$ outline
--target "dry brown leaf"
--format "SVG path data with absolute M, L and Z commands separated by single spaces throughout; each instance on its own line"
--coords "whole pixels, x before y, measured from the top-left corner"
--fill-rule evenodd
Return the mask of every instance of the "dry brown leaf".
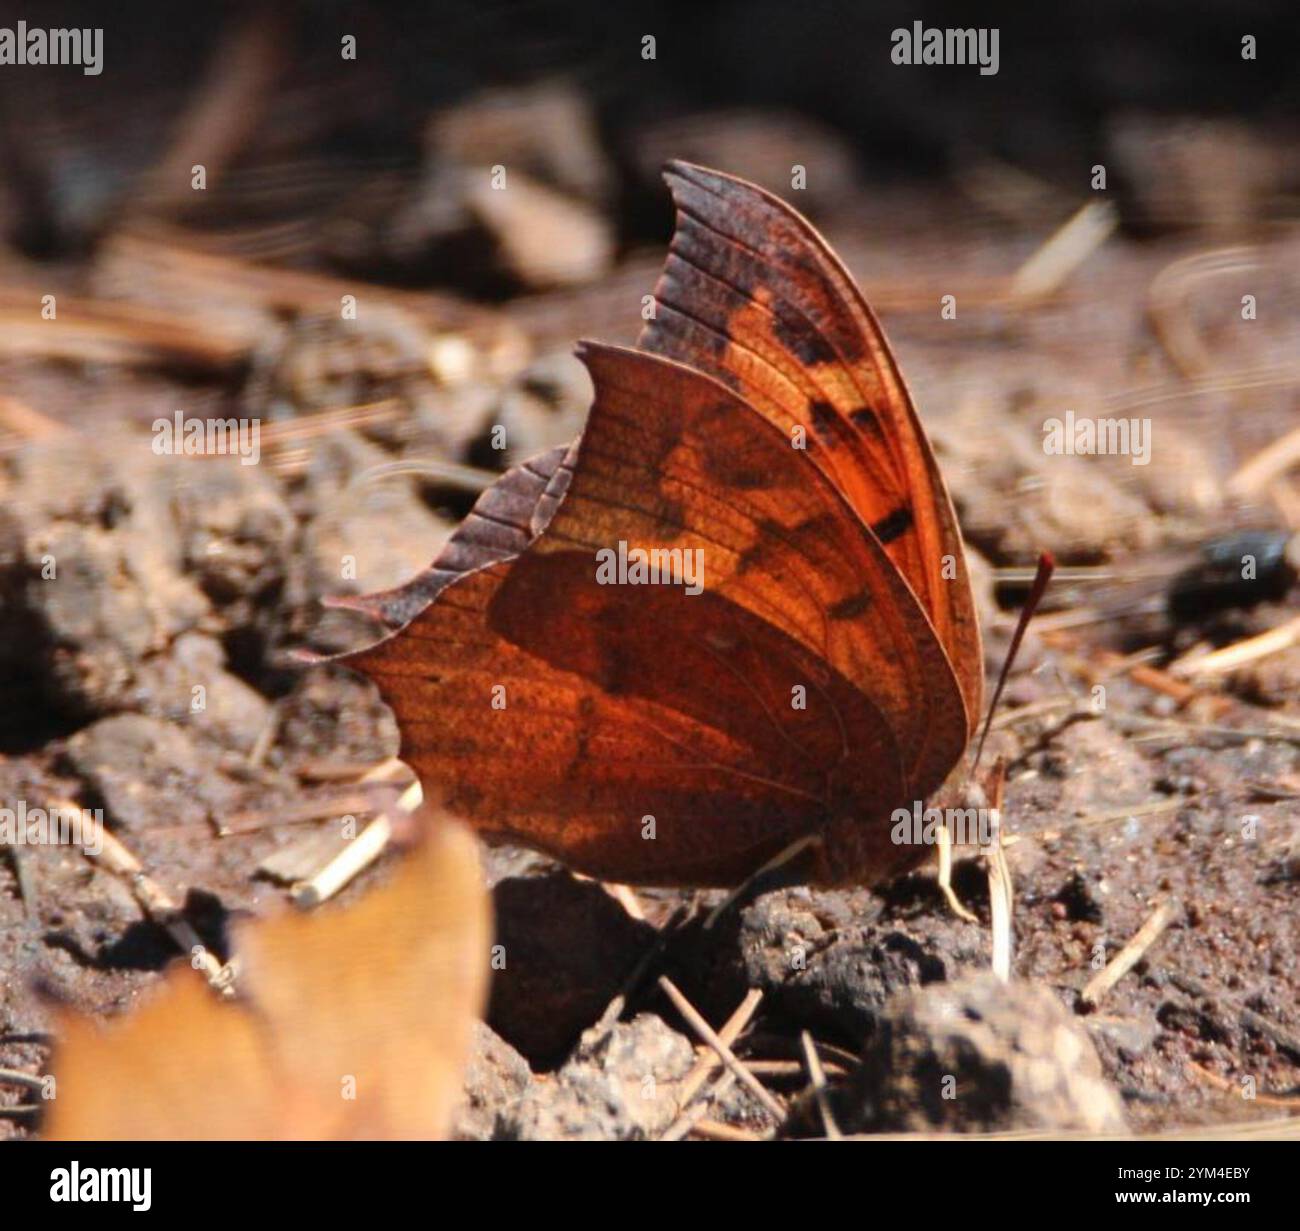
M 440 821 L 388 883 L 349 908 L 254 922 L 236 931 L 240 1000 L 222 1004 L 197 973 L 180 964 L 168 974 L 158 995 L 122 1024 L 105 1030 L 83 1018 L 63 1021 L 54 1062 L 56 1090 L 45 1135 L 51 1139 L 390 1139 L 443 1137 L 459 1098 L 473 1021 L 485 1004 L 490 936 L 489 910 L 474 840 L 462 826 Z

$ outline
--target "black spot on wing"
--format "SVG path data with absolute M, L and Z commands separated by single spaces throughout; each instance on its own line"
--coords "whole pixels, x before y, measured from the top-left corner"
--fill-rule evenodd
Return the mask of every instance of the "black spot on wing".
M 873 532 L 882 544 L 886 545 L 896 540 L 909 530 L 913 524 L 912 510 L 906 505 L 900 505 L 871 526 Z
M 816 400 L 810 403 L 809 410 L 812 422 L 813 434 L 820 438 L 832 437 L 838 416 L 832 404 L 824 400 Z
M 828 613 L 831 618 L 837 620 L 844 620 L 853 619 L 861 615 L 871 606 L 873 599 L 869 591 L 863 590 L 854 595 L 839 601 L 830 608 Z
M 849 412 L 849 418 L 853 425 L 865 434 L 879 438 L 882 434 L 879 418 L 874 410 L 866 406 L 861 406 Z
M 805 367 L 815 367 L 821 365 L 837 365 L 839 357 L 826 338 L 803 320 L 782 314 L 778 311 L 773 314 L 773 333 L 779 343 Z

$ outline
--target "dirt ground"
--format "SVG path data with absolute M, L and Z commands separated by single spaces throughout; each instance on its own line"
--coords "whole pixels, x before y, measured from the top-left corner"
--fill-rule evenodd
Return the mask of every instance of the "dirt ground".
M 698 1037 L 656 983 L 665 973 L 715 1028 L 761 989 L 735 1050 L 790 1113 L 783 1132 L 819 1136 L 827 1126 L 807 1097 L 802 1032 L 816 1041 L 845 1131 L 1070 1130 L 1154 1132 L 1276 1118 L 1300 1106 L 1300 643 L 1257 654 L 1248 638 L 1296 625 L 1295 567 L 1272 558 L 1300 528 L 1300 487 L 1282 474 L 1243 469 L 1297 426 L 1295 350 L 1300 258 L 1294 227 L 1237 213 L 1195 178 L 1176 202 L 1188 226 L 1135 225 L 1167 208 L 1171 179 L 1133 180 L 1120 217 L 1097 212 L 1101 195 L 1028 186 L 990 198 L 983 181 L 870 185 L 828 134 L 804 161 L 844 182 L 814 201 L 769 183 L 814 215 L 878 309 L 940 457 L 975 564 L 991 688 L 1037 552 L 1050 549 L 1062 570 L 1013 670 L 988 749 L 1008 766 L 1004 820 L 1014 891 L 1013 990 L 997 1000 L 978 975 L 989 967 L 989 897 L 982 860 L 960 859 L 955 889 L 978 921 L 961 920 L 941 897 L 932 867 L 874 890 L 770 889 L 702 927 L 716 893 L 608 890 L 527 852 L 498 848 L 485 856 L 509 970 L 496 976 L 456 1129 L 461 1137 L 648 1137 L 675 1130 L 679 1106 L 631 1097 L 646 1075 L 676 1091 L 698 1057 Z M 369 683 L 339 667 L 302 668 L 292 651 L 360 646 L 374 633 L 357 617 L 321 613 L 320 598 L 393 586 L 427 565 L 474 496 L 447 463 L 498 469 L 579 429 L 590 391 L 570 349 L 580 336 L 630 344 L 669 237 L 600 247 L 612 200 L 548 169 L 560 242 L 597 253 L 577 274 L 541 269 L 509 218 L 436 236 L 470 268 L 490 239 L 502 278 L 490 299 L 378 289 L 372 219 L 399 217 L 386 183 L 329 234 L 328 286 L 248 291 L 247 269 L 281 267 L 272 236 L 205 233 L 202 220 L 130 218 L 88 252 L 43 265 L 13 250 L 0 270 L 0 311 L 46 286 L 86 328 L 65 346 L 35 338 L 0 353 L 0 805 L 68 800 L 95 809 L 218 956 L 231 918 L 278 908 L 314 854 L 301 843 L 355 808 L 356 778 L 397 751 L 397 728 Z M 60 1008 L 108 1017 L 129 1011 L 178 955 L 172 934 L 144 913 L 129 881 L 59 846 L 0 849 L 0 1070 L 45 1073 Z M 177 410 L 264 417 L 263 459 L 157 457 L 148 446 L 151 423 Z M 1044 422 L 1067 411 L 1149 421 L 1151 457 L 1061 457 L 1044 452 Z M 1012 276 L 1082 207 L 1096 232 L 1038 293 L 1018 292 Z M 711 1094 L 695 1136 L 764 1136 L 773 1117 L 743 1085 Z M 762 171 L 794 136 L 757 120 L 713 145 Z M 1081 991 L 1155 914 L 1165 927 L 1094 1008 Z M 349 285 L 382 301 L 388 316 L 350 331 L 315 304 Z M 40 1132 L 29 1090 L 0 1079 L 0 1137 Z M 920 1089 L 928 1066 L 950 1065 L 983 1094 L 936 1106 Z M 1068 1063 L 1054 1044 L 1046 1084 L 1033 1076 L 1038 1034 L 1059 1029 L 1079 1041 Z M 1245 643 L 1239 663 L 1197 670 L 1196 655 Z M 342 892 L 345 902 L 388 874 L 392 852 Z M 505 457 L 484 441 L 504 421 L 514 442 Z M 341 272 L 340 235 L 369 278 Z M 57 590 L 40 576 L 47 554 L 61 561 Z M 1259 554 L 1258 579 L 1242 584 L 1242 555 Z M 294 875 L 265 868 L 270 856 L 293 857 Z M 449 164 L 472 143 L 445 136 Z M 1227 569 L 1203 562 L 1217 543 Z

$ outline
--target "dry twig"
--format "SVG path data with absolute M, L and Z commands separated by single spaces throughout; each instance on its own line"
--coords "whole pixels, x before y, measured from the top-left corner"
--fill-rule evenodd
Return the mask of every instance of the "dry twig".
M 1178 906 L 1174 899 L 1165 899 L 1152 913 L 1130 940 L 1102 970 L 1087 983 L 1081 993 L 1081 1004 L 1090 1009 L 1095 1009 L 1109 992 L 1145 955 L 1175 916 Z

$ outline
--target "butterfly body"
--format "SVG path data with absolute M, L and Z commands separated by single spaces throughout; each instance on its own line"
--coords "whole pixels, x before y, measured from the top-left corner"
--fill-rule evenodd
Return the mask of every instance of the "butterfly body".
M 817 882 L 874 882 L 916 864 L 926 851 L 891 841 L 890 812 L 932 795 L 964 754 L 981 701 L 982 657 L 955 519 L 935 463 L 883 336 L 852 281 L 805 220 L 757 187 L 705 170 L 674 163 L 667 174 L 680 210 L 671 255 L 656 293 L 657 311 L 635 350 L 585 343 L 578 352 L 591 372 L 596 396 L 581 439 L 502 476 L 427 573 L 400 590 L 347 602 L 386 624 L 392 635 L 345 660 L 375 678 L 403 728 L 403 752 L 432 792 L 486 836 L 535 846 L 587 874 L 639 884 L 736 885 L 798 838 L 818 834 L 806 875 Z M 686 560 L 699 565 L 692 585 L 671 573 Z M 666 567 L 653 575 L 624 565 L 633 558 Z

